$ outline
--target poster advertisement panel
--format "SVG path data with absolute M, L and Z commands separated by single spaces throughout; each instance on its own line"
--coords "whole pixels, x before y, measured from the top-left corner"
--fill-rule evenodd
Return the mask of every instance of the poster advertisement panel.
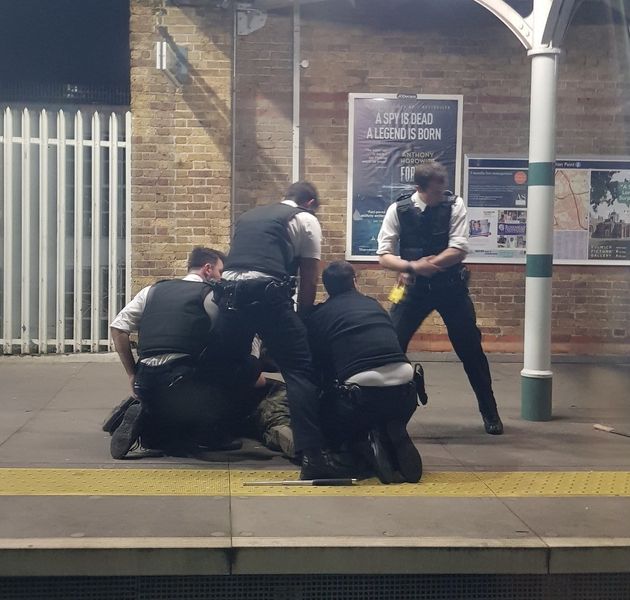
M 414 189 L 414 170 L 416 165 L 429 160 L 437 160 L 445 166 L 449 175 L 449 187 L 459 193 L 460 187 L 462 96 L 415 95 L 411 94 L 349 94 L 349 140 L 348 197 L 346 257 L 351 260 L 376 260 L 377 237 L 386 210 L 401 194 Z

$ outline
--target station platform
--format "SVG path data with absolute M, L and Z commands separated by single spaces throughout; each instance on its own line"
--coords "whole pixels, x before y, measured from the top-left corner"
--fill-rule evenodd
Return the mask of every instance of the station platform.
M 280 456 L 249 440 L 238 452 L 210 453 L 201 459 L 161 458 L 115 461 L 109 457 L 109 436 L 99 429 L 105 416 L 126 394 L 127 380 L 114 357 L 0 358 L 0 583 L 36 577 L 211 577 L 223 575 L 344 576 L 478 576 L 610 575 L 630 595 L 630 439 L 592 429 L 599 422 L 630 433 L 630 370 L 627 364 L 554 364 L 554 420 L 537 424 L 520 419 L 519 363 L 492 361 L 495 391 L 506 428 L 503 437 L 486 435 L 461 364 L 448 361 L 425 362 L 430 401 L 418 410 L 409 428 L 423 458 L 425 473 L 420 483 L 385 486 L 372 479 L 350 488 L 244 487 L 243 482 L 274 478 L 297 478 L 297 469 Z

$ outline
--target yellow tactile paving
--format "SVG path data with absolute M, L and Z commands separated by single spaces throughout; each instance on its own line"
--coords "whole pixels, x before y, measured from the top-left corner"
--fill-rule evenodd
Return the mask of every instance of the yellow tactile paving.
M 602 471 L 574 471 L 572 472 L 510 472 L 504 473 L 478 472 L 477 476 L 490 488 L 495 495 L 500 497 L 573 496 L 630 496 L 630 472 Z
M 630 497 L 630 471 L 556 471 L 486 472 L 454 471 L 426 472 L 419 484 L 381 485 L 375 480 L 364 481 L 353 487 L 283 487 L 243 486 L 245 482 L 297 479 L 297 471 L 228 470 L 224 469 L 117 469 L 4 468 L 0 468 L 0 496 L 225 496 L 288 497 L 305 496 L 416 497 L 573 497 L 577 496 Z
M 0 468 L 0 496 L 192 496 L 229 496 L 229 474 L 227 470 L 154 469 L 86 469 L 28 468 Z
M 231 473 L 231 491 L 234 496 L 360 496 L 386 497 L 439 496 L 464 497 L 487 497 L 493 495 L 490 489 L 472 472 L 453 471 L 449 472 L 429 472 L 424 475 L 421 484 L 383 485 L 375 479 L 363 481 L 352 487 L 289 487 L 243 486 L 244 482 L 289 480 L 297 478 L 297 471 L 233 471 Z

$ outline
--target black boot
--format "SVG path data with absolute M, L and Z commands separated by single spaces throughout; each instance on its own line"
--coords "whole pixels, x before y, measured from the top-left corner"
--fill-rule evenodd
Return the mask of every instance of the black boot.
M 124 400 L 116 407 L 113 410 L 104 422 L 102 426 L 102 431 L 112 434 L 119 426 L 122 422 L 125 413 L 129 406 L 137 400 L 132 396 L 131 396 Z
M 326 450 L 318 449 L 310 449 L 303 452 L 302 465 L 300 476 L 300 480 L 323 479 L 352 478 L 357 476 L 357 466 L 349 462 L 344 461 L 340 455 Z
M 143 411 L 141 402 L 137 401 L 129 406 L 124 415 L 122 422 L 113 433 L 110 444 L 110 450 L 111 456 L 115 459 L 122 459 L 138 441 L 141 431 L 143 423 Z
M 373 429 L 368 432 L 367 437 L 368 444 L 367 445 L 368 453 L 367 457 L 370 462 L 373 469 L 381 483 L 385 484 L 398 483 L 402 482 L 402 477 L 398 474 L 393 449 L 385 432 L 379 429 Z
M 387 424 L 385 429 L 394 455 L 395 463 L 398 471 L 406 482 L 417 483 L 421 478 L 423 470 L 422 460 L 419 452 L 408 434 L 405 423 L 401 421 L 392 421 Z
M 503 434 L 504 429 L 503 424 L 496 408 L 494 411 L 488 414 L 482 414 L 483 421 L 485 430 L 487 434 L 494 435 L 499 435 Z

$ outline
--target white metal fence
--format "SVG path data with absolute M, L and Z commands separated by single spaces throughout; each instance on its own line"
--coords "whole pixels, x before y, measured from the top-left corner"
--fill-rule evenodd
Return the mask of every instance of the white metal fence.
M 123 110 L 67 110 L 50 111 L 40 108 L 19 108 L 3 107 L 0 122 L 0 173 L 2 204 L 0 223 L 0 295 L 0 335 L 3 353 L 96 352 L 112 348 L 107 326 L 128 297 L 130 288 L 130 189 L 131 114 Z

